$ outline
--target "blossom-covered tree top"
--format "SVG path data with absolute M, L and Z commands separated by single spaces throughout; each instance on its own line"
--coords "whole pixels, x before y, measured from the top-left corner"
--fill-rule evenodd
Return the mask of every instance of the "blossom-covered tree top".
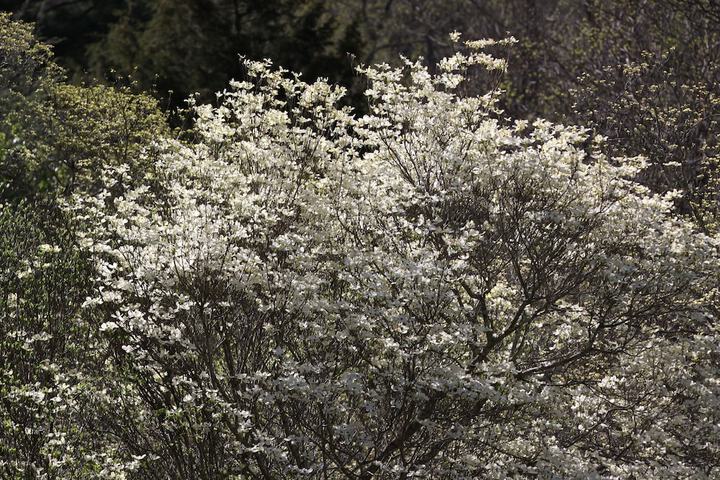
M 309 85 L 266 62 L 246 62 L 248 77 L 218 95 L 218 106 L 196 105 L 195 141 L 160 140 L 158 161 L 143 176 L 136 173 L 144 158 L 102 171 L 103 193 L 92 197 L 79 193 L 67 208 L 84 224 L 79 241 L 97 256 L 97 295 L 86 300 L 86 308 L 102 315 L 95 334 L 106 342 L 108 354 L 99 369 L 113 376 L 101 401 L 123 413 L 104 417 L 105 430 L 112 432 L 106 472 L 133 478 L 306 478 L 329 479 L 412 478 L 713 478 L 720 462 L 716 322 L 712 312 L 718 271 L 717 240 L 696 233 L 691 224 L 670 214 L 672 198 L 653 195 L 632 180 L 644 165 L 641 159 L 607 159 L 582 129 L 539 122 L 508 121 L 496 107 L 497 90 L 480 97 L 460 94 L 467 74 L 477 68 L 504 70 L 505 64 L 481 51 L 493 42 L 469 42 L 432 75 L 419 63 L 365 68 L 369 114 L 359 117 L 339 105 L 345 91 L 321 81 Z

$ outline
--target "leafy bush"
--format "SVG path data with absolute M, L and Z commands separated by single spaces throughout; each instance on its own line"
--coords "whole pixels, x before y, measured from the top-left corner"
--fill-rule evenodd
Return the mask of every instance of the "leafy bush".
M 135 158 L 159 135 L 167 134 L 165 116 L 159 109 L 156 101 L 145 95 L 132 93 L 128 88 L 74 86 L 63 83 L 60 69 L 52 63 L 50 51 L 47 46 L 34 42 L 29 25 L 11 21 L 4 13 L 0 18 L 0 45 L 4 46 L 0 52 L 3 67 L 0 71 L 0 131 L 3 139 L 0 160 L 0 199 L 15 201 L 22 199 L 52 198 L 79 190 L 93 195 L 98 171 L 104 166 L 126 164 Z M 153 166 L 146 164 L 132 166 L 136 175 L 143 176 Z

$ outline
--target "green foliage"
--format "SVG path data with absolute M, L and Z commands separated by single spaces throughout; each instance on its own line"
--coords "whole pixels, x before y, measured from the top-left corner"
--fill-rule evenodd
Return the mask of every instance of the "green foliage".
M 61 84 L 54 88 L 48 103 L 42 106 L 49 109 L 41 117 L 47 122 L 40 131 L 34 130 L 24 138 L 27 143 L 47 149 L 46 158 L 54 171 L 54 187 L 68 193 L 79 191 L 91 193 L 96 191 L 97 171 L 104 166 L 133 164 L 133 174 L 141 176 L 153 167 L 142 153 L 156 137 L 167 133 L 165 117 L 160 111 L 155 100 L 145 95 L 133 94 L 127 90 L 104 86 L 82 87 Z
M 155 100 L 145 95 L 133 94 L 126 90 L 103 86 L 81 87 L 57 83 L 51 86 L 43 97 L 29 99 L 22 109 L 14 109 L 6 115 L 5 123 L 12 125 L 9 132 L 13 139 L 3 159 L 2 179 L 4 188 L 0 195 L 6 198 L 32 198 L 37 195 L 67 194 L 78 190 L 92 192 L 96 181 L 96 172 L 102 165 L 115 165 L 140 158 L 140 152 L 150 144 L 155 137 L 167 131 L 165 117 L 158 108 Z M 150 167 L 146 160 L 134 173 L 140 175 Z
M 30 25 L 11 21 L 10 15 L 0 11 L 0 66 L 0 105 L 5 105 L 13 101 L 17 101 L 19 97 L 30 95 L 56 79 L 61 71 L 52 63 L 52 52 L 48 46 L 38 41 L 34 36 Z
M 18 117 L 18 112 L 29 114 L 36 104 L 41 103 L 57 80 L 61 72 L 52 62 L 52 55 L 49 48 L 34 39 L 30 25 L 18 22 L 12 22 L 8 14 L 0 14 L 0 133 L 2 141 L 0 147 L 0 199 L 9 198 L 8 191 L 22 192 L 26 191 L 32 172 L 35 168 L 31 155 L 19 155 L 19 151 L 24 149 L 19 139 L 23 134 L 22 122 Z M 43 122 L 40 117 L 36 121 Z
M 10 21 L 4 14 L 0 19 L 0 44 L 2 48 L 3 67 L 0 71 L 0 86 L 6 86 L 0 93 L 0 132 L 3 140 L 0 146 L 0 199 L 15 201 L 24 198 L 48 197 L 80 191 L 92 193 L 97 180 L 96 172 L 103 166 L 124 164 L 133 159 L 133 174 L 141 176 L 151 168 L 150 160 L 140 155 L 156 136 L 167 133 L 166 121 L 155 100 L 146 95 L 132 93 L 130 89 L 104 86 L 74 86 L 61 82 L 60 69 L 53 63 L 49 48 L 32 40 L 30 25 Z

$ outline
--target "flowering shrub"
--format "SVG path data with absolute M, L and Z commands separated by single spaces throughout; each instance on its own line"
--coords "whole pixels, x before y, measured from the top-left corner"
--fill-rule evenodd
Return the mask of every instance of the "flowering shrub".
M 338 105 L 345 91 L 321 81 L 309 85 L 267 63 L 247 62 L 248 79 L 219 94 L 219 106 L 196 105 L 195 142 L 160 139 L 155 167 L 140 177 L 126 164 L 111 165 L 100 172 L 98 196 L 77 194 L 66 208 L 81 225 L 78 242 L 97 259 L 96 293 L 85 300 L 87 333 L 104 353 L 84 373 L 89 394 L 83 397 L 83 429 L 65 435 L 94 435 L 86 454 L 92 468 L 72 470 L 74 476 L 100 478 L 345 478 L 711 478 L 720 462 L 718 348 L 714 308 L 718 267 L 717 240 L 695 232 L 689 223 L 670 216 L 673 194 L 661 197 L 632 181 L 643 166 L 642 159 L 608 159 L 575 127 L 507 121 L 495 107 L 497 92 L 474 98 L 455 93 L 470 68 L 504 69 L 505 65 L 480 51 L 490 42 L 468 42 L 467 51 L 442 61 L 437 75 L 410 61 L 401 70 L 382 65 L 361 70 L 368 80 L 369 114 L 360 118 Z
M 87 427 L 89 398 L 93 398 L 93 406 L 97 406 L 97 391 L 102 389 L 102 376 L 90 375 L 104 351 L 103 340 L 92 336 L 87 312 L 81 317 L 80 306 L 92 288 L 92 264 L 87 256 L 78 250 L 69 231 L 59 226 L 67 219 L 56 210 L 41 206 L 23 204 L 13 206 L 0 204 L 0 354 L 0 479 L 34 478 L 89 478 L 82 472 L 101 471 L 105 463 L 103 442 Z M 109 464 L 124 464 L 111 458 Z M 106 444 L 111 452 L 115 444 Z

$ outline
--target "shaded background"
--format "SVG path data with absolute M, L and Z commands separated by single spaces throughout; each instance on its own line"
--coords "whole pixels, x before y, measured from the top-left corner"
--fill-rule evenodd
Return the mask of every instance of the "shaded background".
M 672 52 L 672 60 L 686 77 L 710 73 L 717 61 L 719 2 L 712 0 L 243 0 L 1 0 L 0 8 L 14 13 L 14 18 L 35 23 L 38 38 L 53 45 L 58 60 L 76 81 L 90 77 L 109 81 L 130 76 L 142 87 L 164 97 L 170 89 L 179 100 L 196 91 L 208 99 L 213 92 L 223 89 L 230 78 L 241 75 L 238 54 L 255 59 L 268 58 L 288 69 L 303 73 L 307 79 L 326 77 L 335 82 L 352 84 L 354 63 L 395 62 L 400 54 L 413 58 L 423 56 L 431 66 L 451 50 L 448 33 L 458 29 L 467 38 L 501 38 L 512 34 L 521 42 L 512 52 L 508 86 L 515 96 L 512 113 L 549 116 L 566 115 L 572 110 L 567 87 L 579 85 L 582 75 L 602 76 L 604 68 L 648 60 L 642 54 L 651 54 L 650 60 L 665 62 L 662 56 Z

